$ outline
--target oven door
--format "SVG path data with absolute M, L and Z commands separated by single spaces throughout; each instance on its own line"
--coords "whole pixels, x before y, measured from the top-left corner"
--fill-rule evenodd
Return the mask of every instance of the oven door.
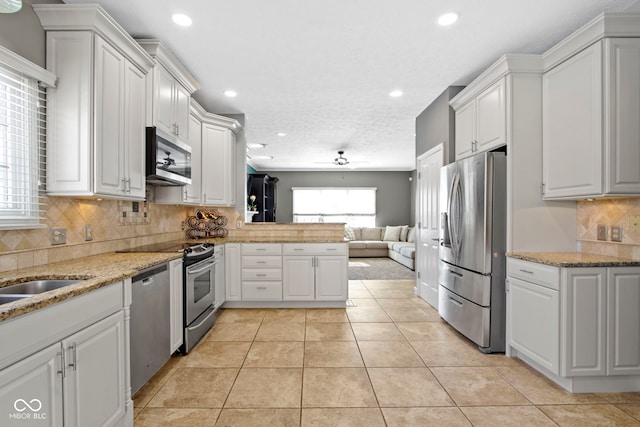
M 186 325 L 190 324 L 202 313 L 215 302 L 215 260 L 213 256 L 209 258 L 187 267 L 185 273 L 185 293 Z

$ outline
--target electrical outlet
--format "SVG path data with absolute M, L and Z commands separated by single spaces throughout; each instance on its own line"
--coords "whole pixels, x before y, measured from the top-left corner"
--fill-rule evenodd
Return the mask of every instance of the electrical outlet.
M 90 225 L 85 225 L 84 228 L 84 239 L 85 241 L 89 241 L 93 240 L 93 233 L 92 226 Z
M 608 228 L 606 225 L 597 225 L 597 240 L 605 241 L 607 240 Z
M 67 232 L 66 228 L 60 227 L 56 227 L 58 228 L 51 228 L 50 240 L 51 244 L 52 245 L 66 244 L 66 238 L 67 237 L 66 232 Z
M 622 234 L 623 230 L 621 226 L 611 226 L 611 241 L 617 242 L 621 242 L 622 240 Z

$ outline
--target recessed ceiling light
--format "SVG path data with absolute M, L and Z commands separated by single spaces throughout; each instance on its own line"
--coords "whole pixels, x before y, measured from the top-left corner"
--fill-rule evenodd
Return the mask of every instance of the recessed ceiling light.
M 277 136 L 282 137 L 286 136 L 286 133 L 282 132 L 279 132 L 278 131 Z
M 450 12 L 452 13 L 447 13 L 440 16 L 437 21 L 439 25 L 443 26 L 447 26 L 452 24 L 456 22 L 459 18 L 459 14 L 454 12 Z
M 173 22 L 178 25 L 187 27 L 192 25 L 192 20 L 189 16 L 182 14 L 173 14 L 172 17 Z
M 262 149 L 266 148 L 267 144 L 253 143 L 248 143 L 247 146 L 248 148 L 253 149 Z
M 236 97 L 238 93 L 232 90 L 226 90 L 224 93 L 225 96 L 230 97 Z
M 271 160 L 275 157 L 271 156 L 251 156 L 250 158 L 253 160 Z
M 391 92 L 390 91 L 389 96 L 394 97 L 399 97 L 403 95 L 403 92 L 399 90 L 395 90 Z

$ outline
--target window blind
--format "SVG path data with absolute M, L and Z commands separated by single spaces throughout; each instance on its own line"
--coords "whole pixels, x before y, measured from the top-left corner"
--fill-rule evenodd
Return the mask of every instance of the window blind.
M 18 229 L 44 227 L 41 220 L 44 215 L 45 187 L 46 142 L 45 136 L 46 128 L 46 99 L 45 90 L 36 79 L 7 64 L 0 55 L 0 229 Z

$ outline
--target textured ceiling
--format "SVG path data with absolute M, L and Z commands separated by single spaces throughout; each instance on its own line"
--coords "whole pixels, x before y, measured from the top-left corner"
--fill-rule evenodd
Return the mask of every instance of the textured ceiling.
M 498 0 L 322 0 L 180 0 L 97 0 L 133 37 L 161 39 L 170 47 L 203 86 L 193 97 L 209 111 L 221 114 L 245 114 L 247 143 L 268 144 L 265 149 L 253 150 L 248 154 L 274 156 L 273 160 L 250 160 L 250 164 L 260 171 L 277 170 L 334 169 L 340 167 L 316 162 L 332 162 L 340 149 L 361 170 L 413 170 L 415 166 L 414 118 L 448 86 L 466 84 L 504 53 L 541 53 L 602 11 L 639 10 L 637 0 L 542 0 L 530 1 Z M 449 28 L 439 27 L 435 22 L 438 16 L 449 11 L 460 12 L 460 20 Z M 194 20 L 190 28 L 176 27 L 171 20 L 172 13 L 185 13 Z M 238 92 L 237 98 L 227 98 L 222 93 L 229 88 Z M 404 96 L 392 99 L 388 93 L 395 89 L 403 90 Z M 66 0 L 65 3 L 92 3 L 96 0 Z

